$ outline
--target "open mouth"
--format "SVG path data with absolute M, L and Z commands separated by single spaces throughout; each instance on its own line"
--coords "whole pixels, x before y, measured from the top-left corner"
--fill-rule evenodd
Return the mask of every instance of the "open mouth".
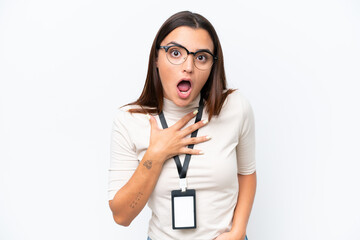
M 177 86 L 178 91 L 179 95 L 181 98 L 185 98 L 189 96 L 192 88 L 191 87 L 191 82 L 186 80 L 182 80 L 182 82 L 181 80 Z

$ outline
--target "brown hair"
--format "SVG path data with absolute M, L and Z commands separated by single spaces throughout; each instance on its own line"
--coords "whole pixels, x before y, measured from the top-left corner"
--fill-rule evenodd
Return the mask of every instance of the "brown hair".
M 235 90 L 233 89 L 227 89 L 227 86 L 224 67 L 224 63 L 222 50 L 219 39 L 215 30 L 211 23 L 205 18 L 199 14 L 187 11 L 183 11 L 175 14 L 166 20 L 160 28 L 153 42 L 150 53 L 149 59 L 148 70 L 145 84 L 142 92 L 139 98 L 134 102 L 124 105 L 138 105 L 142 108 L 132 109 L 127 110 L 131 113 L 155 113 L 159 114 L 162 110 L 163 106 L 163 90 L 156 64 L 156 60 L 158 56 L 158 49 L 160 44 L 167 35 L 176 28 L 182 26 L 186 26 L 194 28 L 201 28 L 207 31 L 211 37 L 214 45 L 214 55 L 218 58 L 213 65 L 209 77 L 201 90 L 201 95 L 204 101 L 205 106 L 209 116 L 209 122 L 213 115 L 219 115 L 223 104 L 227 96 Z

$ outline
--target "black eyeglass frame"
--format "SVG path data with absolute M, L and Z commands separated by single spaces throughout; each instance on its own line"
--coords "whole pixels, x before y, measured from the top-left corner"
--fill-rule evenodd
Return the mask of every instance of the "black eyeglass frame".
M 166 54 L 167 53 L 169 48 L 176 46 L 182 48 L 187 52 L 187 56 L 184 61 L 185 62 L 189 54 L 191 54 L 195 57 L 196 54 L 200 52 L 206 52 L 210 54 L 213 58 L 213 62 L 212 66 L 214 63 L 218 58 L 211 53 L 210 51 L 206 50 L 199 50 L 195 52 L 191 52 L 185 47 L 181 45 L 177 44 L 174 43 L 174 44 L 167 46 L 159 46 L 158 49 L 165 49 Z M 171 63 L 175 65 L 179 65 L 181 64 L 177 64 Z M 194 60 L 195 62 L 195 59 Z M 195 65 L 196 67 L 196 64 Z

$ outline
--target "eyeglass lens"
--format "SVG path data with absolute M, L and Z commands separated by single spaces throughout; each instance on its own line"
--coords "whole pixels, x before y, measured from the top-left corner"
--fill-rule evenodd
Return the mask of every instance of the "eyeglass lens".
M 187 59 L 188 55 L 187 51 L 183 48 L 177 46 L 173 46 L 168 49 L 168 50 L 166 54 L 167 57 L 170 62 L 177 65 L 181 64 Z M 210 54 L 206 52 L 198 52 L 194 57 L 194 63 L 197 68 L 203 70 L 211 68 L 211 67 L 213 63 L 213 56 Z

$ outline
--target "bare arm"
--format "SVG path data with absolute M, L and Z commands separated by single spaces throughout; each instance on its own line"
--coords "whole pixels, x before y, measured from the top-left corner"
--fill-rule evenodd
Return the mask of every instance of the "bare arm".
M 256 188 L 256 171 L 252 174 L 248 175 L 242 175 L 238 174 L 239 192 L 237 203 L 234 213 L 233 220 L 232 228 L 230 232 L 223 233 L 216 238 L 216 240 L 244 240 L 245 238 L 247 225 L 253 204 L 255 196 Z
M 116 194 L 113 199 L 109 201 L 109 205 L 116 223 L 127 227 L 140 212 L 147 202 L 158 180 L 163 165 L 165 161 L 173 156 L 180 154 L 200 154 L 201 150 L 191 149 L 185 147 L 190 144 L 194 144 L 210 140 L 204 136 L 193 138 L 185 138 L 192 132 L 207 124 L 201 121 L 182 130 L 180 129 L 195 116 L 196 112 L 186 115 L 172 126 L 164 130 L 158 128 L 157 123 L 154 117 L 150 117 L 151 130 L 149 146 L 143 158 L 132 176 L 129 180 Z
M 248 175 L 242 175 L 238 174 L 239 189 L 239 193 L 237 203 L 235 210 L 233 219 L 233 223 L 231 231 L 237 236 L 242 236 L 241 240 L 244 239 L 246 233 L 246 229 L 250 215 L 254 200 L 256 191 L 256 171 L 252 174 Z
M 152 151 L 147 151 L 144 156 L 134 173 L 130 179 L 116 194 L 113 199 L 109 201 L 110 208 L 112 211 L 115 222 L 121 225 L 126 226 L 130 225 L 131 221 L 138 215 L 146 204 L 155 186 L 161 171 L 163 159 L 155 153 L 150 152 Z

